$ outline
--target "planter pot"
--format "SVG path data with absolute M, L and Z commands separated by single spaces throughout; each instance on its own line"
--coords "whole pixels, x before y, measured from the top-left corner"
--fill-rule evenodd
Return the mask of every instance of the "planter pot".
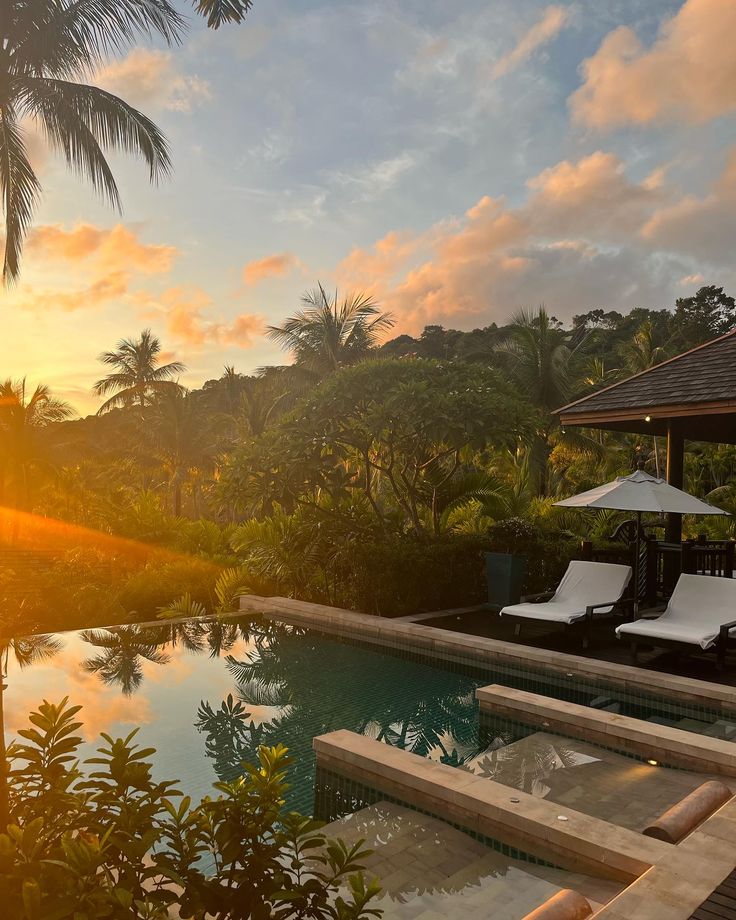
M 503 553 L 485 553 L 489 605 L 500 610 L 502 607 L 520 602 L 522 586 L 527 570 L 527 557 Z

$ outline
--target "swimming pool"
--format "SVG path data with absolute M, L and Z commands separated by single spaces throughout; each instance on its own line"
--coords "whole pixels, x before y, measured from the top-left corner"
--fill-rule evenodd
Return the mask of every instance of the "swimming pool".
M 692 712 L 670 701 L 648 700 L 589 682 L 506 667 L 462 669 L 455 663 L 430 661 L 385 649 L 347 641 L 255 616 L 225 621 L 197 621 L 59 634 L 54 652 L 21 670 L 11 665 L 6 696 L 6 727 L 9 737 L 26 724 L 28 713 L 44 698 L 57 702 L 65 696 L 84 706 L 85 757 L 92 755 L 101 730 L 119 736 L 140 725 L 139 744 L 155 747 L 154 770 L 157 778 L 177 778 L 183 791 L 196 800 L 211 792 L 212 782 L 240 775 L 242 760 L 254 761 L 258 745 L 284 743 L 293 757 L 287 806 L 311 815 L 314 803 L 313 737 L 342 727 L 454 766 L 468 763 L 480 753 L 478 708 L 474 691 L 485 684 L 499 683 L 683 727 L 711 733 L 719 723 L 719 713 Z

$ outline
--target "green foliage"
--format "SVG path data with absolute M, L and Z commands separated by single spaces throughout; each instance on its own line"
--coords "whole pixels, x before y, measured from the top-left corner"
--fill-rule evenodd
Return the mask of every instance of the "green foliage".
M 66 699 L 57 705 L 45 701 L 30 717 L 30 727 L 19 731 L 20 740 L 9 748 L 9 822 L 5 833 L 0 833 L 0 897 L 4 913 L 15 920 L 92 920 L 96 918 L 162 920 L 174 914 L 201 920 L 216 918 L 233 920 L 310 917 L 316 920 L 361 920 L 381 914 L 369 904 L 379 890 L 377 883 L 364 880 L 362 861 L 369 852 L 359 843 L 352 847 L 326 837 L 313 820 L 283 810 L 289 759 L 284 746 L 258 748 L 258 765 L 246 764 L 242 778 L 216 784 L 217 797 L 207 797 L 197 806 L 179 793 L 174 782 L 153 780 L 149 758 L 156 751 L 135 745 L 136 730 L 123 739 L 103 734 L 97 756 L 79 764 L 79 706 L 69 706 Z
M 174 598 L 188 593 L 194 601 L 211 610 L 213 602 L 213 584 L 219 570 L 207 560 L 192 558 L 186 558 L 179 560 L 164 561 L 153 560 L 129 577 L 122 586 L 119 593 L 119 603 L 128 611 L 134 611 L 141 620 L 154 619 L 159 609 L 170 603 Z

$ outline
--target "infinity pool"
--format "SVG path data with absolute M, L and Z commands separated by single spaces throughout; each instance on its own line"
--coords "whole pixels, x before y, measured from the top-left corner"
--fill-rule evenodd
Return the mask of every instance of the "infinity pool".
M 11 665 L 6 696 L 6 729 L 9 739 L 27 723 L 27 715 L 43 698 L 56 702 L 66 696 L 83 706 L 85 757 L 93 754 L 101 730 L 119 736 L 140 725 L 139 744 L 156 748 L 155 773 L 158 779 L 177 778 L 183 791 L 197 800 L 210 792 L 214 781 L 234 778 L 242 772 L 241 762 L 254 760 L 259 745 L 286 744 L 293 758 L 287 806 L 311 815 L 314 802 L 313 737 L 342 727 L 456 766 L 469 762 L 480 753 L 476 687 L 491 683 L 500 683 L 697 730 L 727 736 L 730 728 L 715 714 L 690 713 L 671 704 L 617 697 L 611 689 L 517 670 L 464 673 L 455 665 L 417 661 L 379 649 L 351 644 L 269 620 L 245 618 L 225 622 L 199 621 L 60 634 L 46 647 L 46 655 L 23 669 Z

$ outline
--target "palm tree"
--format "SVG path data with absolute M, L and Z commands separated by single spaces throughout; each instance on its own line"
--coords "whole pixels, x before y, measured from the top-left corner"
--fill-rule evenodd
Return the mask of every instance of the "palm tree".
M 156 457 L 162 464 L 168 476 L 174 516 L 180 516 L 182 507 L 182 487 L 189 473 L 210 460 L 213 448 L 212 427 L 196 402 L 182 389 L 176 388 L 163 392 L 151 408 L 146 417 L 149 423 L 146 430 L 153 442 Z
M 512 319 L 506 340 L 495 347 L 495 353 L 505 361 L 520 390 L 538 411 L 538 418 L 529 448 L 530 458 L 529 467 L 536 494 L 545 495 L 548 490 L 548 460 L 552 447 L 550 437 L 558 424 L 552 412 L 567 401 L 571 393 L 571 361 L 573 354 L 567 336 L 542 305 L 536 312 L 521 310 Z
M 51 147 L 63 155 L 70 169 L 83 176 L 114 206 L 120 208 L 119 190 L 104 153 L 118 150 L 144 158 L 152 182 L 169 173 L 171 165 L 166 139 L 155 123 L 117 96 L 83 81 L 100 67 L 109 56 L 135 44 L 141 38 L 161 37 L 166 44 L 178 43 L 185 31 L 185 20 L 167 0 L 2 0 L 0 7 L 0 195 L 4 217 L 3 281 L 7 284 L 18 278 L 23 244 L 42 186 L 29 160 L 24 119 L 38 124 Z M 250 7 L 252 0 L 192 0 L 194 7 L 214 29 L 226 22 L 240 22 Z
M 139 339 L 122 339 L 117 343 L 115 351 L 102 353 L 99 357 L 100 362 L 117 369 L 94 384 L 93 391 L 99 395 L 113 394 L 98 410 L 98 415 L 117 407 L 125 407 L 137 404 L 141 409 L 151 402 L 151 395 L 179 389 L 179 384 L 171 379 L 187 370 L 182 362 L 173 362 L 159 366 L 160 340 L 147 329 L 142 332 Z
M 40 383 L 28 397 L 25 378 L 15 381 L 8 379 L 0 385 L 0 506 L 8 500 L 9 487 L 14 489 L 14 502 L 20 507 L 27 507 L 30 499 L 30 474 L 34 468 L 49 464 L 39 434 L 48 425 L 71 417 L 75 412 L 69 404 L 52 396 L 48 386 Z
M 392 327 L 394 322 L 390 314 L 381 312 L 370 295 L 363 293 L 352 293 L 340 301 L 337 290 L 333 296 L 328 295 L 319 283 L 317 288 L 304 294 L 302 300 L 304 308 L 285 320 L 282 326 L 267 326 L 267 335 L 285 350 L 292 353 L 296 362 L 317 377 L 324 377 L 340 367 L 354 363 L 367 356 L 371 349 L 377 345 L 381 333 Z
M 628 371 L 633 374 L 647 370 L 665 360 L 667 356 L 667 352 L 664 346 L 656 344 L 656 334 L 654 326 L 651 320 L 645 320 L 637 330 L 630 341 L 623 344 L 621 348 L 621 353 Z

